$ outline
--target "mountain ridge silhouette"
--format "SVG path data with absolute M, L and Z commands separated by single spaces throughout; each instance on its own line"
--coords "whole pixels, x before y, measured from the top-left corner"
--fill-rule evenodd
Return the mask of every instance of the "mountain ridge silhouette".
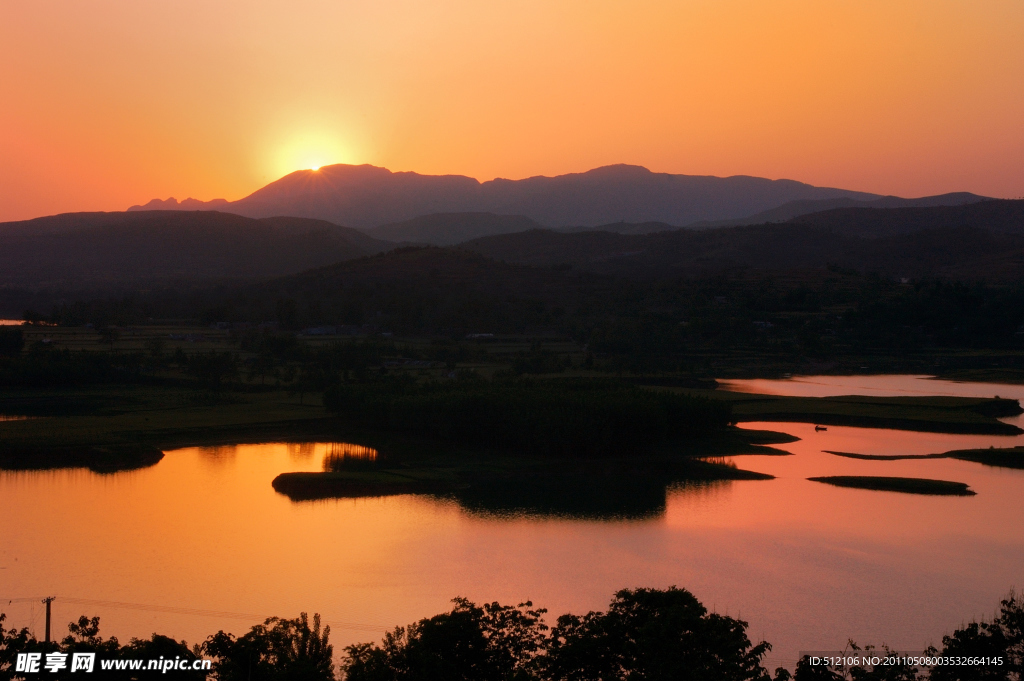
M 795 201 L 844 198 L 866 201 L 883 198 L 876 194 L 812 185 L 788 179 L 773 180 L 743 175 L 724 177 L 655 173 L 641 166 L 622 164 L 599 167 L 585 172 L 511 180 L 499 178 L 482 182 L 463 175 L 428 175 L 405 171 L 395 172 L 377 166 L 337 164 L 314 170 L 297 170 L 236 201 L 154 200 L 127 210 L 217 210 L 257 218 L 285 215 L 318 219 L 366 230 L 434 214 L 475 212 L 523 216 L 545 227 L 596 226 L 619 222 L 659 222 L 682 227 L 696 222 L 739 219 Z

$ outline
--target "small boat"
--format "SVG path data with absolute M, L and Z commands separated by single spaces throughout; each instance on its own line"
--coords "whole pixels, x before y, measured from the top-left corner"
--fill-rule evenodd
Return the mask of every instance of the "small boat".
M 827 431 L 827 427 L 826 427 L 819 425 L 815 425 L 815 431 Z

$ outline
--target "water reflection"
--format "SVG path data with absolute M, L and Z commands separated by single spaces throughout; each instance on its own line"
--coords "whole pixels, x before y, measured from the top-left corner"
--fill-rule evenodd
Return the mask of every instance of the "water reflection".
M 199 455 L 204 462 L 214 466 L 226 465 L 232 463 L 238 452 L 238 445 L 219 445 L 215 446 L 206 446 L 195 448 Z
M 665 514 L 666 490 L 671 481 L 657 474 L 634 472 L 626 475 L 561 475 L 555 473 L 542 477 L 484 480 L 448 496 L 456 501 L 468 512 L 502 517 L 515 516 L 553 517 L 598 520 L 620 520 L 654 518 Z
M 300 443 L 288 443 L 287 445 L 288 453 L 293 460 L 309 459 L 313 457 L 316 451 L 316 443 L 308 442 L 304 442 Z
M 492 459 L 481 453 L 480 460 L 467 461 L 435 460 L 399 460 L 382 457 L 376 449 L 354 443 L 330 443 L 322 461 L 323 471 L 357 473 L 369 470 L 379 471 L 379 475 L 364 478 L 357 476 L 311 480 L 305 478 L 277 486 L 278 491 L 297 502 L 307 502 L 333 498 L 348 498 L 420 494 L 457 503 L 467 512 L 498 516 L 525 516 L 607 520 L 655 518 L 664 513 L 667 491 L 671 486 L 676 493 L 703 489 L 702 484 L 713 479 L 750 477 L 729 458 L 718 456 L 698 460 L 686 457 L 632 457 L 620 459 L 578 459 L 553 461 L 545 459 Z
M 665 516 L 669 496 L 677 503 L 684 498 L 697 505 L 705 504 L 715 497 L 728 492 L 735 480 L 709 480 L 677 479 L 648 471 L 635 471 L 624 475 L 598 475 L 552 476 L 515 483 L 508 481 L 494 481 L 476 484 L 462 491 L 443 497 L 456 501 L 463 510 L 472 514 L 502 518 L 550 518 L 598 521 L 654 520 Z
M 330 471 L 351 470 L 371 467 L 378 462 L 379 453 L 376 449 L 362 445 L 345 442 L 341 443 L 328 443 L 327 452 L 323 460 L 323 471 Z

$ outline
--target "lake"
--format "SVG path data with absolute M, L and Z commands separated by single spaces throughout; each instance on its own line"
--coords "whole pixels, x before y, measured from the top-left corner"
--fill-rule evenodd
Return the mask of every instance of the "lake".
M 448 500 L 414 496 L 295 503 L 272 491 L 270 480 L 283 471 L 320 470 L 332 444 L 265 444 L 171 450 L 157 466 L 105 476 L 82 470 L 0 473 L 0 608 L 14 625 L 42 629 L 42 596 L 54 594 L 55 631 L 63 633 L 69 620 L 83 614 L 102 616 L 102 633 L 125 639 L 158 631 L 194 643 L 220 628 L 240 633 L 264 616 L 319 612 L 331 626 L 336 651 L 353 642 L 379 639 L 385 629 L 444 611 L 453 596 L 514 603 L 529 599 L 550 610 L 549 616 L 605 608 L 615 589 L 677 585 L 691 590 L 707 607 L 750 621 L 749 636 L 773 643 L 767 666 L 794 665 L 799 650 L 842 649 L 848 639 L 918 651 L 966 621 L 991 615 L 1010 588 L 1024 586 L 1024 472 L 952 460 L 864 461 L 824 454 L 822 450 L 877 454 L 926 454 L 961 448 L 1024 445 L 1024 436 L 949 435 L 832 426 L 816 433 L 812 424 L 752 423 L 743 426 L 788 432 L 802 439 L 780 447 L 794 456 L 746 456 L 733 459 L 741 467 L 778 476 L 771 481 L 736 481 L 668 491 L 663 512 L 644 519 L 610 520 L 476 513 Z M 938 394 L 1024 398 L 1024 386 L 958 383 L 902 375 L 726 382 L 729 389 L 793 395 L 873 395 Z M 884 475 L 939 478 L 969 483 L 976 497 L 934 497 L 838 488 L 805 480 L 820 475 Z

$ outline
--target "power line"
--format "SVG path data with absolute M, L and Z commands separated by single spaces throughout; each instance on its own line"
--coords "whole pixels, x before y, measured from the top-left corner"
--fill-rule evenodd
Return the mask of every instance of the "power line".
M 255 614 L 160 605 L 124 602 L 61 596 L 61 602 L 79 605 L 156 612 L 171 614 L 234 619 L 262 622 L 267 618 Z M 338 621 L 323 621 L 333 628 L 359 630 L 379 632 L 386 632 L 390 628 L 377 624 L 358 623 Z M 0 603 L 14 603 L 39 601 L 39 597 L 27 597 L 23 598 L 0 598 Z

